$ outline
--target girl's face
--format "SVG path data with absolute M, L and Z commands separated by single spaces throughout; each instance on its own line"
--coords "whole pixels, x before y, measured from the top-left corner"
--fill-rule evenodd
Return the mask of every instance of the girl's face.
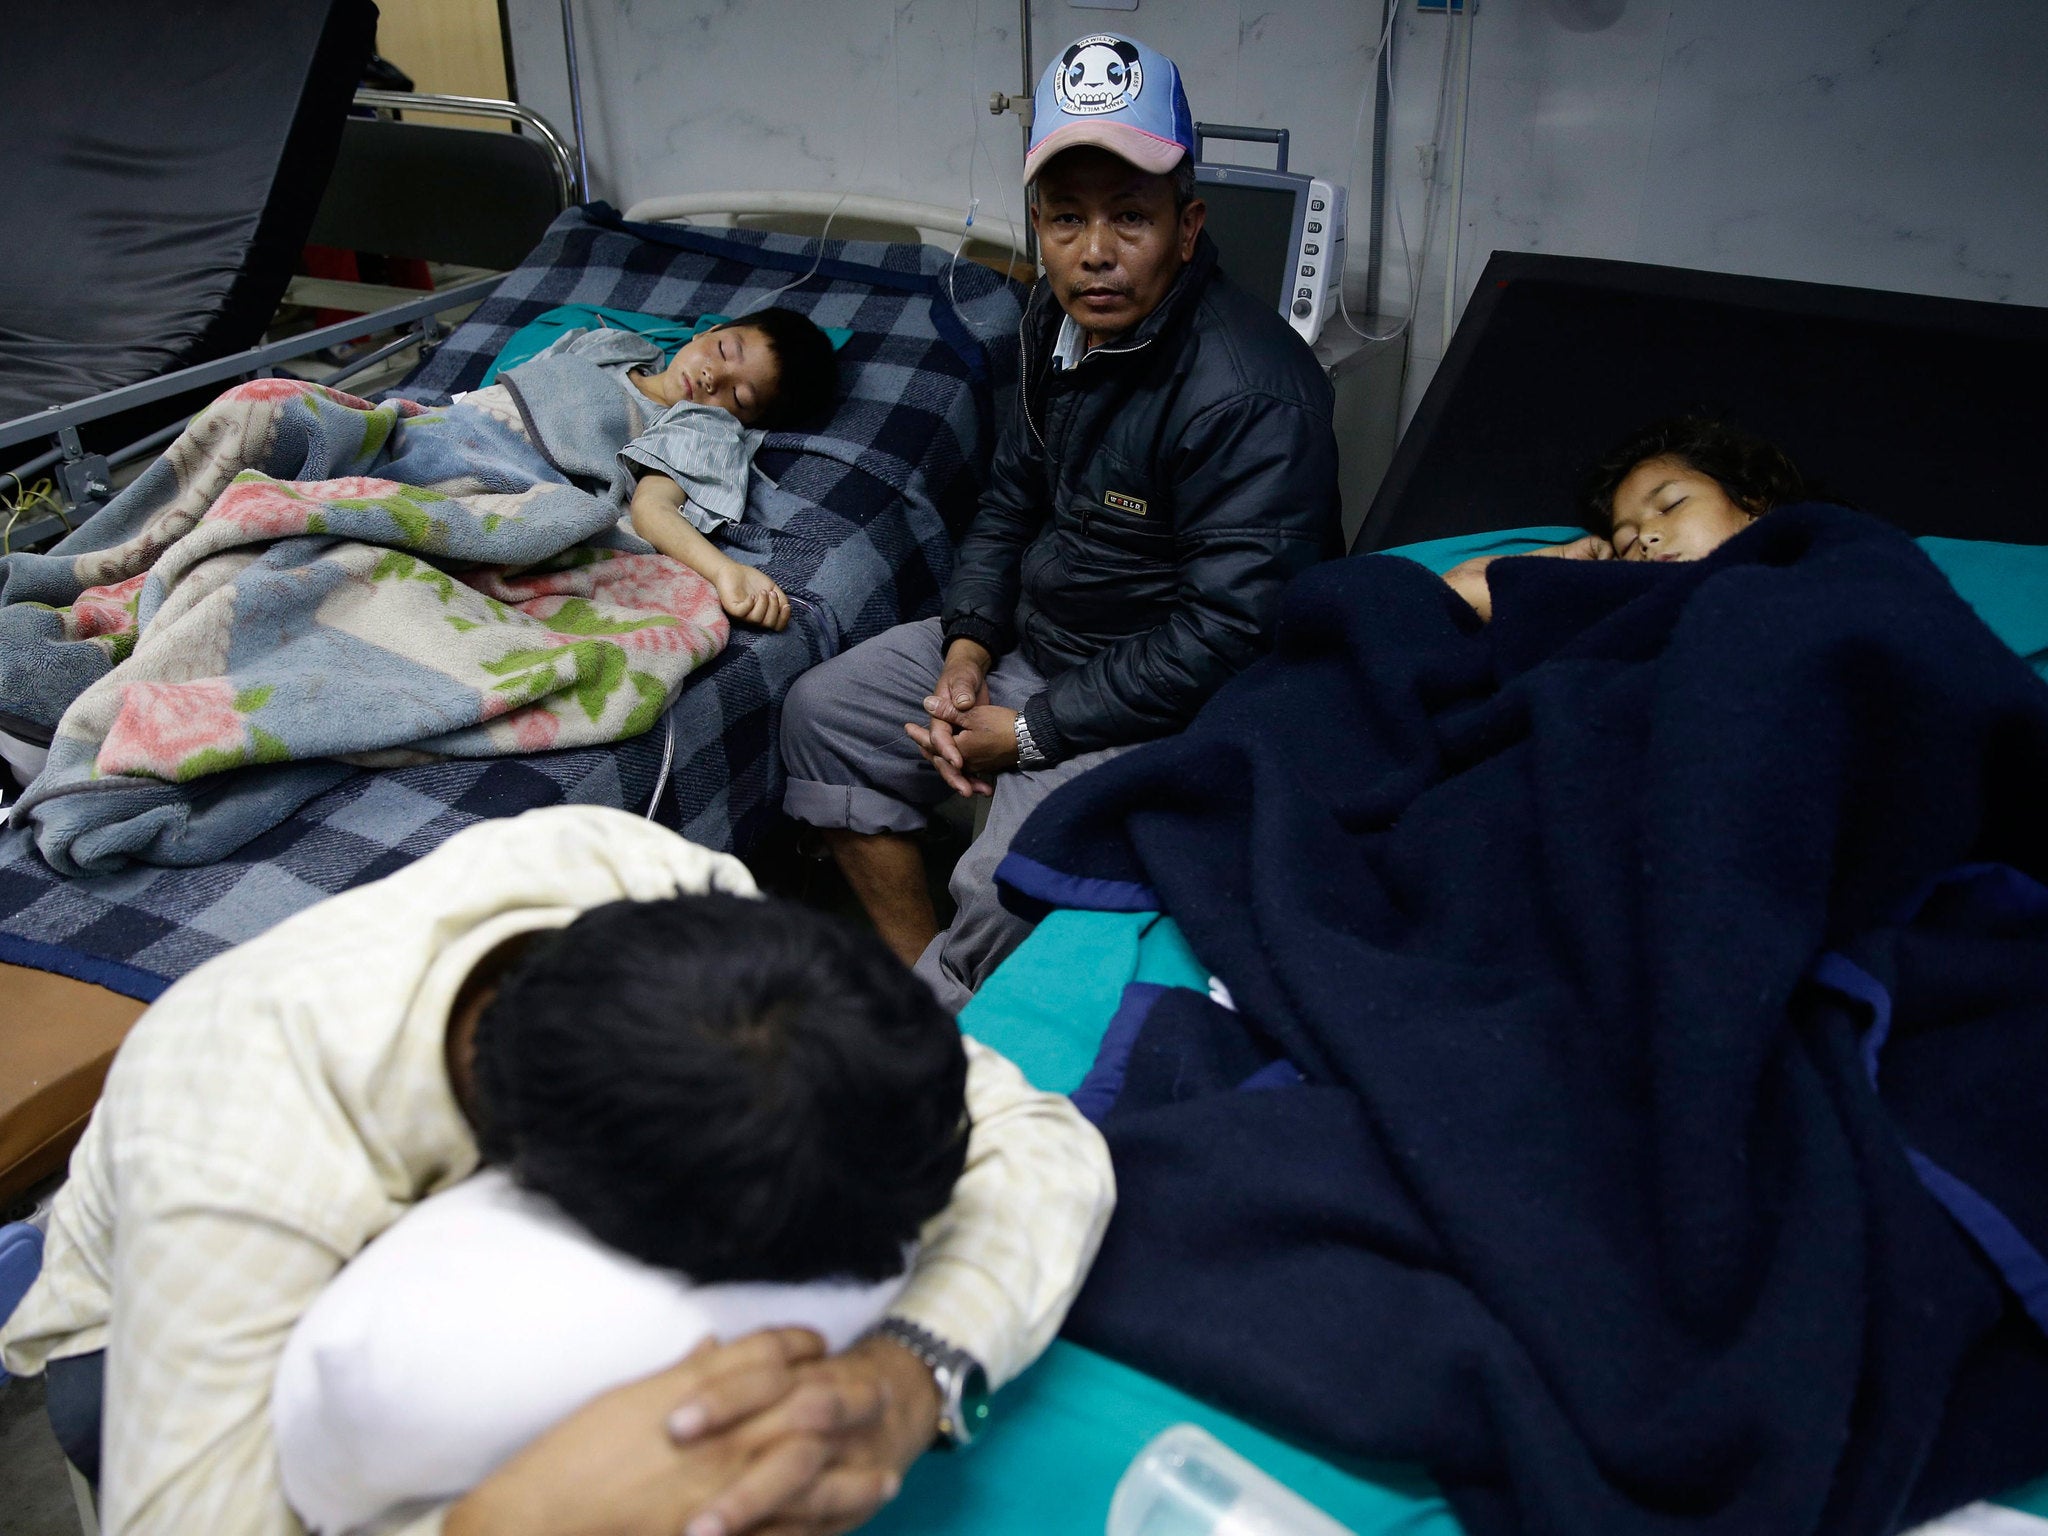
M 671 398 L 721 408 L 736 416 L 744 425 L 755 425 L 775 395 L 780 375 L 779 358 L 763 332 L 755 326 L 733 325 L 700 334 L 683 345 L 663 373 L 662 382 Z
M 1636 465 L 1613 494 L 1611 543 L 1620 559 L 1642 561 L 1689 561 L 1703 558 L 1754 520 L 1756 515 L 1731 498 L 1716 480 L 1674 457 L 1657 457 Z

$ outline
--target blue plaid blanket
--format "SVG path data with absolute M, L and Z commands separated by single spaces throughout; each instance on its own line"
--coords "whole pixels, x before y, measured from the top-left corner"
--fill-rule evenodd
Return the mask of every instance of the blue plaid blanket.
M 923 246 L 810 240 L 757 232 L 632 225 L 601 204 L 565 212 L 532 255 L 391 394 L 434 404 L 477 384 L 507 337 L 545 310 L 570 302 L 667 315 L 741 314 L 772 301 L 856 333 L 841 353 L 842 405 L 823 433 L 770 433 L 756 461 L 768 477 L 732 537 L 792 596 L 793 622 L 781 635 L 736 628 L 729 648 L 692 676 L 662 726 L 622 745 L 483 762 L 446 762 L 352 775 L 223 862 L 193 869 L 138 867 L 105 878 L 63 879 L 47 868 L 23 832 L 0 834 L 0 960 L 75 975 L 144 998 L 201 962 L 319 899 L 393 871 L 475 821 L 566 801 L 644 808 L 701 844 L 744 852 L 778 813 L 784 776 L 777 746 L 782 696 L 801 671 L 895 623 L 934 613 L 1016 378 L 1021 291 L 989 270 Z

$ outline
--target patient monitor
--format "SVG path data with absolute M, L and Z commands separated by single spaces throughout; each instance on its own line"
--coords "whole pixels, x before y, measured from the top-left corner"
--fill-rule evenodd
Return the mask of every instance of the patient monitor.
M 1218 248 L 1221 267 L 1240 287 L 1275 304 L 1288 323 L 1313 345 L 1327 317 L 1337 307 L 1345 237 L 1346 187 L 1287 169 L 1288 130 L 1199 123 L 1196 127 L 1196 175 L 1199 194 L 1207 206 L 1206 228 Z M 1207 139 L 1225 139 L 1275 144 L 1277 162 L 1272 170 L 1205 161 L 1203 148 Z

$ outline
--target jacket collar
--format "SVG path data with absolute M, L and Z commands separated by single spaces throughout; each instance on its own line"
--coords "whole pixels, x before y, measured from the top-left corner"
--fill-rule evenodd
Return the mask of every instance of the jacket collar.
M 1196 249 L 1158 305 L 1135 327 L 1097 350 L 1112 353 L 1134 351 L 1152 342 L 1194 310 L 1217 265 L 1215 246 L 1205 231 L 1198 238 Z M 1027 381 L 1035 378 L 1052 352 L 1065 311 L 1054 298 L 1048 279 L 1038 281 L 1026 305 L 1024 332 L 1029 342 L 1023 359 Z

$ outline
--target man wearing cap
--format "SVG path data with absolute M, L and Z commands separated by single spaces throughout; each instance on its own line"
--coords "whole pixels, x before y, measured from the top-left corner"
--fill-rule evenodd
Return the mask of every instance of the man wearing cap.
M 1018 408 L 1001 432 L 977 515 L 960 549 L 941 618 L 899 626 L 810 671 L 790 691 L 782 726 L 789 815 L 818 827 L 883 938 L 955 1009 L 1029 930 L 997 901 L 992 877 L 1017 827 L 1050 790 L 1123 749 L 1180 730 L 1215 689 L 1264 648 L 1282 586 L 1338 544 L 1338 504 L 1330 386 L 1307 346 L 1273 310 L 1220 273 L 1195 191 L 1193 119 L 1174 63 L 1142 44 L 1110 33 L 1073 42 L 1040 80 L 1024 173 L 1045 272 L 1025 306 Z M 950 794 L 994 796 L 986 825 L 953 873 L 954 923 L 939 933 L 916 838 L 930 808 Z

